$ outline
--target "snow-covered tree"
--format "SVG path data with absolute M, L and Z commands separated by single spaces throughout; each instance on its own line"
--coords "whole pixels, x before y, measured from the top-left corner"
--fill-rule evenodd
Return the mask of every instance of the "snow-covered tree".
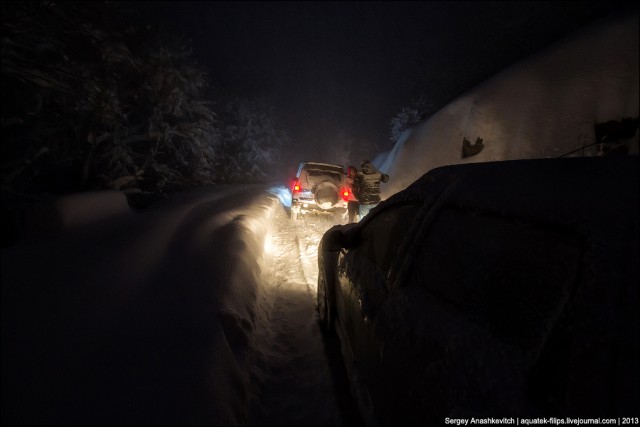
M 189 46 L 176 40 L 165 41 L 150 28 L 131 25 L 117 2 L 2 2 L 2 189 L 18 192 L 63 192 L 95 188 L 162 190 L 165 186 L 213 182 L 210 173 L 217 159 L 219 136 L 216 116 L 203 96 L 207 76 L 191 62 Z
M 278 128 L 273 108 L 263 99 L 238 99 L 228 103 L 220 115 L 223 124 L 222 135 L 221 154 L 215 168 L 215 179 L 219 182 L 250 183 L 261 183 L 270 177 L 279 176 L 282 172 L 283 150 L 290 144 L 290 139 L 286 132 Z
M 403 132 L 407 129 L 412 127 L 424 120 L 428 115 L 434 112 L 434 104 L 427 102 L 423 96 L 418 97 L 413 99 L 409 106 L 402 107 L 400 111 L 391 119 L 391 140 L 395 143 Z

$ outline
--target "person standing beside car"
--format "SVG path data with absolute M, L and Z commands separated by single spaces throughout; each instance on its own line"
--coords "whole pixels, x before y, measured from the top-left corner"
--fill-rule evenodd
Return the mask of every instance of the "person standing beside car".
M 361 219 L 369 213 L 369 211 L 379 204 L 381 200 L 380 195 L 380 182 L 388 183 L 389 176 L 379 171 L 369 160 L 365 160 L 356 174 L 353 185 L 353 191 L 359 202 L 359 215 Z
M 356 218 L 359 214 L 359 202 L 354 193 L 353 187 L 356 174 L 357 174 L 357 168 L 354 166 L 349 166 L 347 169 L 347 175 L 345 180 L 346 184 L 349 194 L 347 201 L 348 217 L 348 223 L 352 223 L 356 222 Z

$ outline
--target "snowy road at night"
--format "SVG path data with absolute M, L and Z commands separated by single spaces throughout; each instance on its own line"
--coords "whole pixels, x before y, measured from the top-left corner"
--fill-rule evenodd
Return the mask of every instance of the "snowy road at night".
M 327 354 L 317 320 L 316 303 L 317 269 L 317 248 L 322 235 L 333 224 L 321 216 L 310 216 L 302 220 L 290 221 L 284 209 L 276 209 L 271 221 L 271 231 L 265 244 L 265 270 L 263 274 L 264 283 L 259 301 L 258 319 L 255 333 L 256 347 L 265 351 L 256 355 L 257 359 L 252 369 L 252 402 L 247 424 L 316 425 L 340 425 L 344 423 L 329 364 L 328 355 L 335 364 L 339 354 Z

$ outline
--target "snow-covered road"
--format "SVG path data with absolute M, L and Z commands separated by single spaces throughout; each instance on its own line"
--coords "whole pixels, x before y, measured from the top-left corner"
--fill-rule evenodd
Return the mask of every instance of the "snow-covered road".
M 255 334 L 257 353 L 252 372 L 252 402 L 247 424 L 316 425 L 343 425 L 329 366 L 317 320 L 316 307 L 317 259 L 317 246 L 322 235 L 331 224 L 320 218 L 310 218 L 292 222 L 283 209 L 277 209 L 272 218 L 270 234 L 265 245 L 266 252 L 266 265 L 263 274 L 264 285 L 259 300 L 258 318 Z

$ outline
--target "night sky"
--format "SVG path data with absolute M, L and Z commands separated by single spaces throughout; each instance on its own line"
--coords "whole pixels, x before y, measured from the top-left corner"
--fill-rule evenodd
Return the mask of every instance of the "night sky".
M 331 161 L 336 145 L 351 146 L 351 157 L 372 157 L 391 148 L 390 121 L 399 110 L 421 94 L 434 112 L 456 97 L 511 65 L 575 30 L 622 6 L 619 2 L 266 2 L 136 2 L 128 5 L 137 11 L 139 18 L 192 41 L 195 59 L 209 72 L 211 85 L 221 99 L 237 97 L 263 97 L 276 108 L 280 125 L 293 139 L 292 155 L 322 161 Z

